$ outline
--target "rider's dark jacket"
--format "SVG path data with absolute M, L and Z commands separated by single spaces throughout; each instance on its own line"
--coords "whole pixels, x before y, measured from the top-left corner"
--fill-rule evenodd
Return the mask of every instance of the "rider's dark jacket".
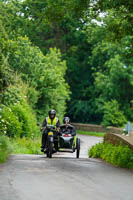
M 75 127 L 70 124 L 66 125 L 67 124 L 64 124 L 60 126 L 60 133 L 67 133 L 73 135 L 71 136 L 75 136 L 76 135 L 76 131 Z

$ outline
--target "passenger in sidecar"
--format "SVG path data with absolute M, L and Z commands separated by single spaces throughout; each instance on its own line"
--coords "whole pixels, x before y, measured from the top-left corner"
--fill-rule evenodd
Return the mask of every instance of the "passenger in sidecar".
M 60 126 L 60 130 L 59 143 L 59 148 L 66 149 L 71 149 L 73 153 L 74 152 L 76 151 L 74 150 L 77 150 L 76 155 L 77 158 L 79 158 L 80 146 L 80 140 L 81 139 L 77 138 L 76 134 L 76 130 L 75 127 L 70 124 L 70 118 L 68 117 L 64 117 L 63 124 L 64 122 L 64 124 Z
M 70 124 L 70 118 L 68 117 L 64 117 L 63 124 L 64 122 L 64 124 L 60 126 L 60 131 L 63 135 L 63 133 L 71 134 L 72 136 L 76 136 L 76 131 L 75 127 Z

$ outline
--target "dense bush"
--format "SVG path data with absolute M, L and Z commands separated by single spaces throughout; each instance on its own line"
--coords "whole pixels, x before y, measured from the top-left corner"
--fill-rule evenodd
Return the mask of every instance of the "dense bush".
M 22 89 L 19 85 L 19 87 L 16 85 L 11 85 L 1 94 L 2 100 L 2 104 L 6 105 L 7 106 L 14 105 L 18 103 L 24 104 L 22 103 L 26 101 L 26 97 L 23 91 L 22 90 Z
M 37 125 L 36 125 L 37 123 L 35 115 L 33 114 L 31 109 L 28 104 L 24 103 L 26 104 L 20 105 L 22 104 L 18 104 L 16 105 L 12 106 L 11 105 L 12 111 L 15 115 L 19 121 L 22 125 L 22 131 L 20 137 L 27 136 L 25 137 L 30 137 L 32 138 L 37 135 L 39 130 L 37 130 Z
M 130 150 L 128 146 L 123 146 L 121 143 L 119 146 L 115 146 L 111 144 L 107 143 L 99 143 L 95 145 L 89 150 L 89 157 L 100 158 L 116 166 L 122 167 L 129 168 L 133 169 L 133 153 L 131 149 Z
M 25 104 L 21 105 L 22 104 L 15 104 L 17 105 L 12 105 L 9 107 L 2 105 L 0 107 L 0 131 L 10 137 L 22 137 L 24 136 L 29 137 L 33 137 L 38 134 L 37 124 L 36 119 L 29 106 Z
M 0 50 L 0 92 L 4 91 L 10 84 L 14 82 L 13 79 L 13 71 L 10 69 L 7 58 L 4 57 L 1 52 L 1 48 Z M 1 100 L 1 96 L 0 98 Z
M 17 117 L 13 112 L 12 109 L 4 105 L 1 105 L 0 108 L 0 129 L 1 133 L 6 135 L 10 137 L 20 137 L 23 131 L 22 128 L 22 124 Z
M 119 110 L 119 106 L 117 101 L 115 100 L 113 100 L 110 102 L 105 103 L 104 108 L 104 113 L 102 125 L 105 126 L 109 126 L 109 125 L 117 127 L 123 126 L 127 121 L 122 111 Z
M 5 161 L 8 157 L 8 155 L 11 151 L 11 147 L 9 143 L 9 139 L 5 136 L 0 135 L 0 163 Z
M 0 131 L 8 136 L 13 137 L 22 137 L 24 136 L 29 137 L 33 137 L 38 134 L 38 130 L 39 131 L 36 124 L 37 124 L 36 117 L 28 103 L 28 100 L 26 95 L 27 93 L 27 89 L 25 85 L 24 85 L 21 80 L 21 85 L 19 82 L 19 87 L 18 87 L 15 85 L 8 87 L 7 90 L 2 93 L 2 104 L 0 104 Z

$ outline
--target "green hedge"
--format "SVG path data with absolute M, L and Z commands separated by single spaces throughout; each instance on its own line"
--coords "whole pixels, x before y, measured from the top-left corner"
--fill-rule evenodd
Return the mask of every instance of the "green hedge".
M 32 138 L 38 134 L 39 134 L 39 130 L 36 124 L 37 124 L 36 119 L 29 106 L 26 104 L 21 105 L 19 102 L 18 104 L 9 106 L 1 105 L 0 106 L 0 129 L 1 133 L 10 137 L 21 137 L 25 136 L 28 137 L 32 137 Z
M 131 149 L 130 150 L 128 146 L 123 146 L 121 143 L 119 146 L 115 146 L 111 144 L 107 143 L 99 143 L 91 147 L 91 149 L 89 151 L 89 157 L 98 158 L 100 158 L 116 166 L 127 168 L 133 169 L 133 153 Z
M 8 137 L 0 135 L 0 163 L 5 162 L 7 160 L 8 156 L 8 155 L 11 151 L 11 148 Z

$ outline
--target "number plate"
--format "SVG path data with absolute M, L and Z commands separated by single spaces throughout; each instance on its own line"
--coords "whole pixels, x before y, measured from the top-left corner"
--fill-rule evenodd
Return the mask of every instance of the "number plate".
M 48 135 L 52 136 L 53 134 L 53 132 L 49 132 Z

